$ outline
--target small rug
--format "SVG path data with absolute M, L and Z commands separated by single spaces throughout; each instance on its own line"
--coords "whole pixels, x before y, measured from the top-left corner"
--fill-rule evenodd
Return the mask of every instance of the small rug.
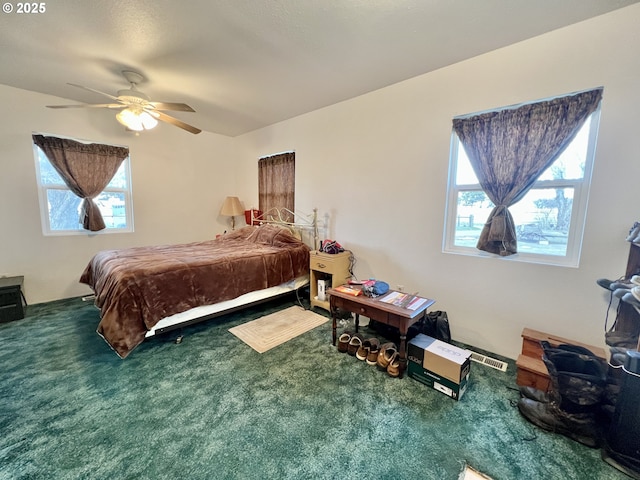
M 274 347 L 282 344 L 328 321 L 327 317 L 317 314 L 309 310 L 305 310 L 298 306 L 294 306 L 265 316 L 250 322 L 228 329 L 234 335 L 258 352 L 263 353 Z M 331 332 L 327 332 L 328 337 Z
M 492 480 L 491 478 L 466 465 L 464 469 L 459 478 L 459 480 Z

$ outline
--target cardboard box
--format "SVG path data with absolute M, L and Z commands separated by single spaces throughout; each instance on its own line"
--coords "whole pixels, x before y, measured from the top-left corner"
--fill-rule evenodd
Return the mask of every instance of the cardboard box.
M 440 377 L 444 378 L 455 384 L 460 384 L 468 375 L 470 371 L 470 362 L 471 352 L 450 344 L 433 338 L 423 334 L 419 334 L 408 343 L 408 360 L 435 374 Z
M 455 383 L 424 368 L 419 364 L 411 361 L 408 364 L 408 376 L 452 398 L 457 401 L 461 399 L 465 392 L 468 384 L 469 376 L 469 371 L 465 377 L 461 379 L 459 383 Z

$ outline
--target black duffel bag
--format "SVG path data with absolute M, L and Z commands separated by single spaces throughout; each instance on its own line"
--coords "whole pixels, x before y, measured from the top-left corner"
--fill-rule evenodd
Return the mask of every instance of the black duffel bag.
M 420 333 L 422 333 L 436 339 L 449 343 L 451 343 L 451 337 L 447 313 L 442 311 L 429 312 L 417 322 L 409 327 L 406 337 L 406 341 L 410 340 Z M 370 320 L 369 327 L 377 332 L 387 339 L 399 343 L 400 339 L 398 328 L 372 320 Z
M 451 336 L 449 323 L 447 313 L 443 311 L 434 311 L 426 314 L 421 326 L 421 333 L 422 333 L 436 339 L 449 343 L 451 342 Z

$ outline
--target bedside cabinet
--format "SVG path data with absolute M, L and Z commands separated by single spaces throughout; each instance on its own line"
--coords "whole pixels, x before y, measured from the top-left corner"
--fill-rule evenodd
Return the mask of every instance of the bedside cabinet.
M 317 251 L 312 251 L 310 257 L 310 302 L 312 308 L 317 306 L 330 312 L 330 306 L 328 296 L 323 300 L 318 299 L 318 280 L 325 280 L 326 291 L 327 289 L 347 283 L 351 278 L 350 268 L 351 262 L 351 252 L 343 252 L 336 254 L 329 254 Z
M 8 277 L 0 278 L 0 323 L 7 322 L 24 318 L 24 310 L 22 300 L 22 294 L 21 289 L 23 282 L 23 276 L 18 276 L 16 277 Z

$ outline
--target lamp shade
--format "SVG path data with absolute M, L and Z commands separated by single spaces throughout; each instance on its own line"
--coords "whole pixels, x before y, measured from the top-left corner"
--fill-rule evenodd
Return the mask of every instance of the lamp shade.
M 221 209 L 220 214 L 224 216 L 234 216 L 243 215 L 244 211 L 242 206 L 238 198 L 234 196 L 229 196 L 225 198 L 225 199 Z
M 232 230 L 236 229 L 235 228 L 235 216 L 244 214 L 243 208 L 238 198 L 234 196 L 227 196 L 224 201 L 220 213 L 222 215 L 231 217 Z

